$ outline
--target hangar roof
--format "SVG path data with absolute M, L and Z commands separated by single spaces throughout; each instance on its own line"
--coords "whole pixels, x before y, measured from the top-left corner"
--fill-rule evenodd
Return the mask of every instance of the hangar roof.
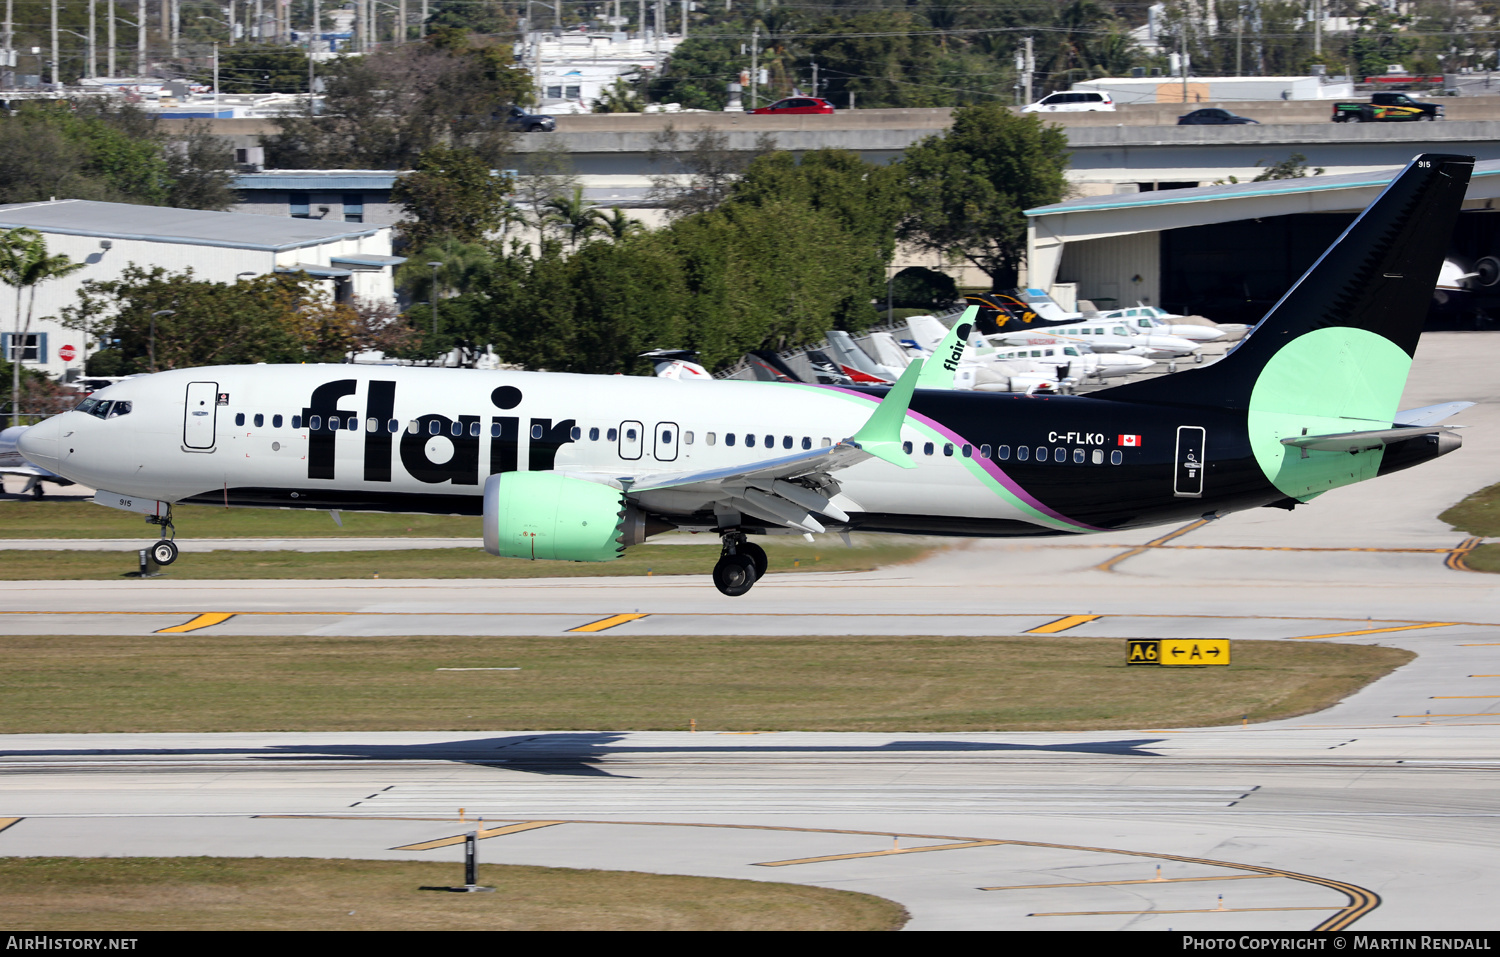
M 1373 172 L 1301 177 L 1296 179 L 1216 185 L 1184 189 L 1087 197 L 1027 210 L 1029 221 L 1028 264 L 1031 284 L 1046 288 L 1054 281 L 1065 243 L 1192 226 L 1303 213 L 1359 211 L 1369 205 L 1400 170 L 1392 169 Z M 1465 199 L 1466 207 L 1486 205 L 1500 196 L 1500 159 L 1477 162 Z
M 383 227 L 269 216 L 75 200 L 57 200 L 46 202 L 0 205 L 0 229 L 29 228 L 40 232 L 114 239 L 234 248 L 272 252 L 376 235 Z

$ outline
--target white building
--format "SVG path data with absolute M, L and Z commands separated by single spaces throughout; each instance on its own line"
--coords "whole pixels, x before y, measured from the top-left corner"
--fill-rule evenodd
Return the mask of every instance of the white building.
M 191 268 L 196 278 L 223 283 L 266 274 L 303 272 L 326 283 L 336 299 L 394 300 L 393 267 L 405 260 L 391 255 L 391 228 L 385 226 L 73 200 L 0 205 L 0 230 L 27 228 L 44 235 L 49 255 L 63 254 L 86 267 L 62 278 L 37 285 L 33 325 L 24 344 L 26 363 L 56 377 L 82 371 L 84 359 L 96 344 L 86 342 L 83 332 L 64 328 L 57 320 L 64 307 L 75 304 L 83 281 L 118 279 L 132 263 L 146 269 L 159 266 L 175 274 Z M 0 290 L 0 355 L 10 355 L 12 340 L 25 316 L 25 299 L 18 317 L 13 293 Z

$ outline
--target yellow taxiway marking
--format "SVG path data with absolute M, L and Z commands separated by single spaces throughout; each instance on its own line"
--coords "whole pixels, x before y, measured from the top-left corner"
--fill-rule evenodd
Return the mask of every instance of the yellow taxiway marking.
M 1107 560 L 1096 566 L 1096 570 L 1113 571 L 1115 566 L 1129 558 L 1139 555 L 1150 549 L 1159 547 L 1172 540 L 1204 526 L 1209 523 L 1207 519 L 1199 519 L 1138 547 L 1126 551 Z
M 980 840 L 960 843 L 931 845 L 909 848 L 894 848 L 875 851 L 854 853 L 768 862 L 758 862 L 753 866 L 784 866 L 856 859 L 935 851 L 949 850 L 998 845 L 1009 842 L 994 840 Z
M 180 633 L 188 633 L 219 624 L 234 617 L 236 613 L 225 613 L 218 612 L 200 614 L 189 621 L 177 626 L 159 629 L 155 633 L 159 634 Z
M 1311 640 L 1336 637 L 1356 636 L 1440 627 L 1445 627 L 1460 624 L 1456 622 L 1427 622 L 1396 626 L 1365 629 L 1306 636 L 1292 636 L 1298 640 Z
M 1051 634 L 1058 633 L 1101 618 L 1105 616 L 1089 614 L 1091 615 L 1073 615 L 1061 618 L 1025 632 L 1027 634 Z
M 1026 915 L 1034 917 L 1097 916 L 1166 914 L 1223 913 L 1250 912 L 1315 911 L 1333 909 L 1333 905 L 1323 906 L 1298 906 L 1239 908 L 1212 908 L 1169 910 L 1145 910 L 1058 912 L 1037 912 Z M 1326 929 L 1321 927 L 1314 930 Z
M 1276 874 L 1244 874 L 1240 875 L 1224 875 L 1183 878 L 1159 878 L 1090 882 L 982 887 L 977 889 L 985 891 L 995 891 L 1025 889 L 1043 889 L 1081 887 L 1092 887 L 1122 885 L 1212 881 L 1274 878 L 1280 876 Z
M 3 831 L 24 819 L 19 817 L 0 817 L 0 831 Z
M 1481 537 L 1475 536 L 1467 538 L 1457 547 L 1450 552 L 1444 563 L 1446 567 L 1454 570 L 1473 571 L 1467 564 L 1465 559 L 1482 541 Z
M 517 823 L 494 828 L 477 828 L 477 838 L 484 839 L 557 825 L 566 822 L 553 820 Z M 391 848 L 391 850 L 420 851 L 461 844 L 466 840 L 467 834 L 462 834 L 419 843 Z
M 576 628 L 568 629 L 569 633 L 578 632 L 589 633 L 603 631 L 621 625 L 630 621 L 641 619 L 648 617 L 648 613 L 627 613 L 616 615 L 587 624 Z
M 1313 910 L 1335 909 L 1335 913 L 1313 928 L 1314 932 L 1344 930 L 1382 903 L 1377 894 L 1359 886 L 1331 879 L 1259 865 L 1242 864 L 1154 852 L 1008 839 L 982 839 L 952 835 L 893 833 L 889 831 L 878 831 L 751 824 L 732 824 L 705 822 L 633 821 L 582 819 L 552 820 L 525 822 L 540 826 L 569 823 L 636 827 L 701 828 L 892 837 L 892 836 L 952 842 L 961 842 L 961 846 L 1010 845 L 1133 857 L 1219 867 L 1284 878 L 1329 888 L 1346 895 L 1347 903 L 1341 907 L 1307 908 Z M 411 821 L 426 820 L 451 822 L 452 818 L 435 818 L 411 816 L 332 814 L 266 814 L 253 816 L 259 818 L 329 820 L 390 820 Z M 876 855 L 845 855 L 834 858 L 819 858 L 825 860 Z M 910 849 L 920 851 L 937 848 L 927 847 Z

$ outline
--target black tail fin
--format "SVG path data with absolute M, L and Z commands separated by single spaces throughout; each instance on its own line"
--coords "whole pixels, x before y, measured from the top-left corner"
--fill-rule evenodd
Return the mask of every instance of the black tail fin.
M 1090 393 L 1093 398 L 1162 404 L 1249 409 L 1253 393 L 1293 389 L 1300 379 L 1315 393 L 1332 389 L 1335 381 L 1353 384 L 1378 372 L 1388 378 L 1399 370 L 1401 382 L 1383 382 L 1379 392 L 1400 394 L 1406 371 L 1394 349 L 1404 353 L 1407 366 L 1414 355 L 1441 265 L 1447 251 L 1474 164 L 1474 157 L 1444 154 L 1424 154 L 1415 158 L 1280 300 L 1246 339 L 1220 362 L 1205 368 Z M 1386 399 L 1360 403 L 1359 416 L 1382 416 Z M 1269 377 L 1262 375 L 1274 364 L 1277 373 Z M 1378 338 L 1390 346 L 1370 345 Z

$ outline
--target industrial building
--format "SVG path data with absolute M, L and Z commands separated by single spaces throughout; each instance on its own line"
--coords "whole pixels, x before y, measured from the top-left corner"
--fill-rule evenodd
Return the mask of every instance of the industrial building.
M 73 200 L 0 205 L 0 231 L 26 227 L 44 235 L 50 255 L 64 254 L 86 267 L 62 278 L 37 285 L 33 324 L 23 348 L 26 364 L 56 377 L 77 373 L 96 344 L 86 342 L 83 332 L 64 328 L 57 320 L 65 307 L 73 304 L 84 281 L 118 279 L 130 265 L 180 272 L 190 269 L 197 278 L 226 283 L 265 274 L 302 272 L 328 283 L 329 291 L 339 300 L 394 300 L 392 268 L 404 260 L 391 254 L 391 228 L 384 226 Z M 26 307 L 17 317 L 14 298 L 0 296 L 0 354 L 8 354 Z

